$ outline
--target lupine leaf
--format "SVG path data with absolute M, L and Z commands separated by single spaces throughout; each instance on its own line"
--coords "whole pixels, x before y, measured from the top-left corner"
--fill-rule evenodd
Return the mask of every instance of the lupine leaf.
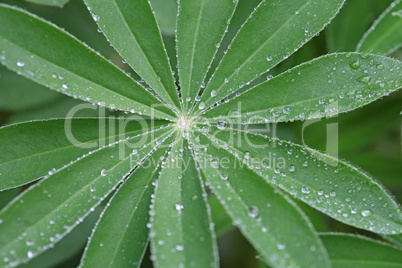
M 25 1 L 37 4 L 52 6 L 56 6 L 61 7 L 70 1 L 68 0 L 25 0 Z
M 388 195 L 381 185 L 359 170 L 341 161 L 313 150 L 302 147 L 298 145 L 256 134 L 220 128 L 212 126 L 204 126 L 203 133 L 216 143 L 245 161 L 246 165 L 253 167 L 256 171 L 270 183 L 274 184 L 318 210 L 344 223 L 364 229 L 379 233 L 390 234 L 402 233 L 402 214 L 398 206 L 389 194 Z
M 202 0 L 180 0 L 177 24 L 177 52 L 180 82 L 181 91 L 185 109 L 192 107 L 198 93 L 204 85 L 204 80 L 210 65 L 228 27 L 231 18 L 237 5 L 237 1 L 229 0 L 218 1 Z
M 89 119 L 60 119 L 44 121 L 36 121 L 7 126 L 0 129 L 0 146 L 2 149 L 0 156 L 0 190 L 4 190 L 20 186 L 31 182 L 43 176 L 47 176 L 90 151 L 130 136 L 136 135 L 164 125 L 163 121 L 148 121 L 138 118 L 137 119 L 117 120 L 118 124 L 113 120 L 109 120 L 97 118 Z M 125 129 L 121 129 L 123 125 Z
M 345 0 L 335 0 L 330 2 L 323 0 L 300 0 L 278 1 L 280 0 L 268 1 L 264 0 L 250 16 L 230 45 L 227 53 L 222 60 L 219 66 L 208 83 L 204 93 L 201 98 L 200 102 L 204 102 L 206 108 L 234 92 L 242 86 L 258 77 L 282 61 L 289 56 L 319 32 L 337 13 Z
M 48 89 L 35 83 L 33 83 L 29 80 L 22 77 L 0 65 L 0 110 L 13 112 L 33 108 L 44 105 L 61 97 L 62 95 Z
M 174 144 L 167 160 L 163 167 L 158 182 L 156 190 L 152 213 L 152 229 L 151 238 L 152 252 L 156 267 L 189 267 L 193 266 L 198 267 L 218 267 L 218 263 L 217 250 L 215 242 L 215 237 L 209 209 L 207 206 L 206 195 L 204 191 L 200 176 L 190 151 L 187 141 L 181 140 Z
M 21 9 L 0 4 L 0 63 L 12 70 L 38 83 L 63 93 L 67 95 L 104 106 L 127 111 L 138 112 L 168 119 L 173 119 L 174 113 L 122 71 L 72 36 L 53 25 Z
M 221 148 L 216 147 L 210 143 L 213 139 L 209 139 L 200 133 L 194 133 L 194 146 L 197 160 L 209 184 L 233 221 L 234 225 L 238 227 L 253 245 L 264 260 L 274 267 L 330 267 L 328 256 L 317 234 L 308 219 L 296 205 L 279 190 L 269 184 L 253 170 L 249 168 L 233 155 Z
M 168 35 L 174 35 L 176 28 L 177 1 L 175 0 L 150 0 L 151 5 L 152 7 L 155 11 L 155 15 L 158 22 L 158 24 L 162 33 Z
M 134 266 L 139 267 L 147 245 L 149 232 L 147 225 L 149 221 L 149 207 L 151 203 L 151 195 L 153 195 L 155 182 L 160 165 L 161 157 L 164 157 L 166 148 L 160 148 L 136 169 L 117 191 L 102 214 L 95 228 L 81 261 L 80 267 L 123 267 Z
M 376 100 L 381 97 L 399 89 L 402 85 L 402 62 L 397 60 L 380 56 L 355 53 L 338 53 L 324 56 L 298 66 L 272 79 L 257 86 L 226 103 L 206 112 L 203 116 L 216 121 L 224 119 L 230 119 L 237 120 L 241 123 L 257 123 L 278 122 L 310 119 L 333 116 L 345 112 L 353 110 Z
M 101 28 L 103 33 L 108 39 L 114 47 L 125 60 L 165 102 L 173 109 L 179 108 L 180 104 L 173 76 L 155 17 L 148 0 L 137 0 L 133 1 L 119 0 L 109 1 L 111 0 L 84 0 L 94 19 Z
M 367 29 L 370 16 L 370 1 L 366 0 L 347 0 L 346 3 L 337 16 L 331 21 L 326 30 L 327 41 L 329 50 L 333 52 L 346 51 L 354 51 L 361 37 Z
M 329 254 L 333 268 L 385 268 L 402 267 L 402 250 L 369 238 L 348 234 L 329 233 L 320 235 Z
M 102 211 L 103 207 L 104 206 L 100 205 L 84 219 L 85 220 L 76 227 L 62 239 L 54 245 L 54 247 L 49 249 L 43 253 L 37 256 L 26 264 L 20 265 L 17 267 L 26 268 L 52 268 L 59 265 L 62 265 L 63 262 L 67 261 L 72 258 L 79 254 L 82 254 L 82 250 L 85 246 L 87 242 L 93 228 Z
M 46 179 L 41 181 L 26 191 L 2 210 L 0 214 L 1 223 L 0 228 L 0 259 L 4 261 L 10 266 L 15 266 L 32 258 L 46 250 L 68 233 L 104 199 L 123 180 L 130 174 L 132 169 L 158 147 L 157 143 L 161 144 L 165 141 L 168 142 L 171 137 L 171 128 L 163 128 L 155 131 L 156 140 L 149 132 L 122 141 L 91 153 L 79 160 L 57 171 Z M 130 148 L 130 143 L 135 145 L 134 149 Z
M 389 54 L 393 52 L 402 46 L 402 4 L 401 0 L 396 0 L 384 11 L 365 34 L 362 39 L 359 43 L 357 47 L 358 51 L 381 54 L 385 55 Z

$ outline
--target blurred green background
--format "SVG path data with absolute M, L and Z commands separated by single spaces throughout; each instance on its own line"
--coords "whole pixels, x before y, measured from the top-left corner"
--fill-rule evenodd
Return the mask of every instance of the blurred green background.
M 255 131 L 268 135 L 272 135 L 330 153 L 336 152 L 337 157 L 360 167 L 385 185 L 398 200 L 402 202 L 401 117 L 402 92 L 396 92 L 363 108 L 334 118 L 316 121 L 287 123 L 278 125 L 254 126 Z M 330 52 L 353 51 L 361 38 L 374 21 L 390 4 L 392 0 L 347 0 L 346 4 L 337 17 L 321 34 L 314 38 L 296 53 L 271 71 L 249 85 L 251 86 L 301 63 Z M 45 88 L 18 75 L 0 65 L 0 126 L 24 121 L 64 117 L 70 109 L 81 102 Z M 110 46 L 98 28 L 81 0 L 71 0 L 62 8 L 37 5 L 20 0 L 0 0 L 0 2 L 19 6 L 36 14 L 58 25 L 89 45 L 124 70 L 139 78 Z M 215 198 L 211 196 L 211 204 L 219 242 L 221 266 L 233 268 L 242 267 L 266 267 L 259 260 L 255 251 L 236 229 L 232 227 L 230 221 Z M 79 262 L 83 249 L 102 207 L 100 207 L 79 226 L 52 249 L 28 263 L 25 267 L 76 267 Z M 172 68 L 176 70 L 175 41 L 174 34 L 176 19 L 176 0 L 150 0 L 155 10 L 171 62 Z M 240 0 L 237 10 L 211 70 L 215 69 L 227 46 L 247 17 L 261 0 Z M 380 239 L 385 238 L 347 226 L 329 218 L 303 204 L 298 202 L 320 232 L 334 231 L 358 233 Z M 0 193 L 0 208 L 26 188 L 14 189 Z M 86 109 L 75 116 L 98 116 L 99 110 Z M 148 251 L 144 259 L 143 267 L 152 267 Z M 401 48 L 390 56 L 402 60 Z M 125 115 L 110 110 L 109 115 Z

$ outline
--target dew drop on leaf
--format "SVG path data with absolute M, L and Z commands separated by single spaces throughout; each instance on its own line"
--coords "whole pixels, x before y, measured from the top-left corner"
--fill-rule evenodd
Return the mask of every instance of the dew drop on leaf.
M 20 67 L 24 67 L 25 66 L 25 62 L 21 60 L 18 60 L 17 62 L 17 66 Z
M 100 18 L 99 15 L 93 14 L 92 17 L 95 22 L 99 21 Z
M 219 121 L 217 125 L 217 128 L 221 130 L 224 130 L 226 127 L 227 123 L 224 121 Z
M 249 208 L 247 212 L 248 216 L 252 218 L 257 218 L 259 214 L 259 210 L 256 206 L 253 206 L 249 207 Z
M 309 194 L 310 192 L 310 188 L 307 186 L 303 186 L 301 190 L 303 194 Z
M 106 169 L 102 169 L 100 173 L 101 176 L 106 176 L 107 172 L 107 170 Z
M 372 211 L 370 210 L 365 210 L 361 211 L 361 216 L 366 217 L 367 217 L 372 215 Z
M 178 211 L 180 211 L 184 208 L 183 205 L 179 204 L 175 204 L 175 209 Z
M 283 244 L 278 244 L 277 247 L 278 250 L 285 250 L 286 248 L 287 247 Z
M 177 251 L 183 251 L 184 250 L 184 246 L 181 244 L 177 244 L 175 248 L 176 248 Z
M 216 90 L 212 90 L 211 93 L 211 97 L 215 97 L 217 95 L 217 91 Z
M 356 70 L 360 68 L 360 64 L 359 60 L 356 61 L 351 63 L 350 66 L 351 68 Z

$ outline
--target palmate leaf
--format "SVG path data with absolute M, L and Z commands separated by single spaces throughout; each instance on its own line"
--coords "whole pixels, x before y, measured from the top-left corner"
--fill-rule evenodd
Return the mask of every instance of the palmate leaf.
M 31 182 L 41 177 L 50 175 L 65 165 L 90 152 L 90 151 L 125 138 L 147 132 L 152 129 L 168 125 L 163 121 L 152 121 L 140 119 L 133 120 L 125 119 L 117 120 L 118 124 L 113 120 L 109 120 L 97 118 L 85 118 L 81 119 L 58 119 L 54 120 L 30 122 L 7 126 L 0 129 L 0 146 L 2 150 L 0 157 L 0 190 L 4 190 L 20 186 Z M 124 130 L 119 133 L 118 129 L 124 125 Z M 72 133 L 67 133 L 69 127 Z
M 214 126 L 205 126 L 200 132 L 216 144 L 210 146 L 219 146 L 225 149 L 254 170 L 267 181 L 274 184 L 313 207 L 330 216 L 349 225 L 379 233 L 390 234 L 402 233 L 402 214 L 398 206 L 379 184 L 357 169 L 341 161 L 315 151 L 304 148 L 298 145 L 247 132 L 218 128 Z M 203 138 L 203 146 L 210 141 Z
M 53 25 L 21 9 L 1 4 L 0 5 L 0 63 L 12 70 L 38 83 L 73 97 L 116 109 L 146 114 L 152 116 L 173 119 L 175 114 L 155 97 L 122 71 L 72 36 Z
M 401 86 L 401 62 L 379 56 L 352 53 L 328 55 L 302 65 L 251 89 L 237 98 L 204 112 L 212 105 L 227 97 L 233 97 L 243 86 L 277 65 L 314 36 L 335 16 L 345 0 L 302 0 L 263 0 L 238 33 L 201 96 L 201 101 L 195 105 L 210 65 L 238 1 L 181 0 L 178 15 L 177 43 L 182 99 L 181 103 L 158 26 L 149 0 L 86 1 L 92 16 L 116 50 L 151 89 L 146 89 L 114 65 L 62 30 L 22 10 L 0 4 L 0 62 L 9 68 L 39 83 L 74 97 L 111 108 L 166 119 L 148 127 L 133 123 L 125 129 L 126 133 L 98 135 L 99 127 L 94 119 L 75 120 L 74 135 L 81 142 L 97 142 L 96 148 L 73 148 L 65 134 L 63 120 L 27 123 L 0 128 L 0 144 L 7 152 L 0 162 L 0 182 L 5 173 L 3 190 L 28 183 L 49 173 L 45 178 L 27 190 L 0 212 L 0 259 L 8 266 L 18 265 L 45 251 L 69 232 L 117 187 L 121 185 L 97 224 L 82 260 L 81 267 L 105 266 L 112 267 L 139 266 L 150 236 L 152 258 L 156 267 L 218 267 L 217 249 L 212 219 L 204 185 L 205 180 L 232 220 L 268 264 L 274 267 L 330 267 L 330 258 L 311 222 L 293 201 L 286 196 L 287 192 L 336 219 L 354 226 L 382 234 L 402 233 L 402 217 L 398 206 L 379 184 L 360 171 L 340 161 L 300 146 L 229 128 L 231 123 L 240 124 L 287 121 L 328 116 L 355 109 L 391 92 Z M 284 158 L 284 166 L 263 162 L 270 154 L 274 159 Z M 235 167 L 227 170 L 214 159 L 228 159 Z M 147 160 L 153 161 L 149 168 L 140 165 Z M 20 168 L 24 174 L 13 181 L 12 174 L 20 174 Z M 238 99 L 245 107 L 233 106 Z M 112 129 L 113 122 L 108 122 L 105 127 Z M 32 135 L 37 144 L 30 144 Z M 175 126 L 168 121 L 177 121 Z
M 332 116 L 358 108 L 371 102 L 398 89 L 402 86 L 402 62 L 381 56 L 352 53 L 338 53 L 324 56 L 298 66 L 274 78 L 255 87 L 226 103 L 206 112 L 203 116 L 216 122 L 220 120 L 229 119 L 243 124 L 248 123 L 256 123 L 279 122 L 298 120 L 302 120 Z
M 323 242 L 328 251 L 333 268 L 381 268 L 402 267 L 402 250 L 381 242 L 361 236 L 352 235 L 350 234 L 325 233 L 320 235 Z
M 194 133 L 193 142 L 197 160 L 205 177 L 220 201 L 235 224 L 250 241 L 265 261 L 274 267 L 331 267 L 325 249 L 308 219 L 295 204 L 278 190 L 270 185 L 253 170 L 242 164 L 242 162 L 224 149 L 213 146 L 210 140 L 200 133 Z
M 203 83 L 210 65 L 217 51 L 230 22 L 232 16 L 237 5 L 237 1 L 229 0 L 218 1 L 204 0 L 180 0 L 177 23 L 177 32 L 176 36 L 177 42 L 177 53 L 181 92 L 185 110 L 192 106 L 201 88 L 206 86 Z
M 152 217 L 151 246 L 154 262 L 157 267 L 218 267 L 217 247 L 216 246 L 215 237 L 209 209 L 207 205 L 206 196 L 201 180 L 200 175 L 190 151 L 187 141 L 184 141 L 180 138 L 173 146 L 167 159 L 162 168 L 157 184 L 153 206 L 151 212 Z
M 165 155 L 166 148 L 159 149 L 149 158 L 140 165 L 115 193 L 109 204 L 105 209 L 98 222 L 90 239 L 81 261 L 80 267 L 123 267 L 134 266 L 139 267 L 147 245 L 149 230 L 147 224 L 149 221 L 149 209 L 157 175 L 160 170 L 160 163 Z
M 30 259 L 49 248 L 69 232 L 123 180 L 130 174 L 132 169 L 146 158 L 157 148 L 172 139 L 172 130 L 169 126 L 154 131 L 155 138 L 147 132 L 102 148 L 88 154 L 81 159 L 57 171 L 52 175 L 36 184 L 13 201 L 0 212 L 0 218 L 2 222 L 0 226 L 0 258 L 10 266 L 14 266 Z M 137 148 L 123 150 L 121 146 L 129 146 L 130 142 L 136 144 Z
M 137 0 L 133 1 L 119 0 L 84 0 L 94 19 L 101 28 L 103 33 L 108 39 L 114 47 L 125 60 L 151 87 L 172 109 L 177 110 L 180 106 L 178 95 L 172 73 L 159 29 L 150 5 L 147 0 Z
M 207 107 L 213 104 L 239 89 L 239 88 L 263 74 L 292 54 L 315 35 L 322 30 L 325 25 L 336 15 L 345 0 L 335 0 L 330 2 L 322 0 L 310 0 L 268 1 L 264 0 L 250 16 L 230 45 L 226 53 L 219 66 L 208 83 L 200 101 Z
M 362 52 L 375 53 L 387 55 L 393 52 L 402 46 L 402 0 L 395 0 L 379 17 L 365 34 L 362 39 L 357 46 L 357 50 Z

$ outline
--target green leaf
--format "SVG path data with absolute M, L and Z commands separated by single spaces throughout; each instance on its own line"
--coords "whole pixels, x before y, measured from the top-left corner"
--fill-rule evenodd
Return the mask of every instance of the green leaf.
M 146 114 L 167 119 L 174 119 L 174 113 L 122 71 L 72 36 L 53 25 L 21 9 L 1 4 L 0 5 L 0 63 L 12 70 L 38 83 L 73 97 L 116 109 Z
M 360 154 L 354 155 L 349 158 L 352 163 L 366 170 L 375 177 L 380 178 L 381 182 L 389 189 L 396 191 L 402 188 L 401 181 L 402 168 L 401 161 L 400 157 L 392 157 L 384 155 L 378 152 L 369 153 L 365 152 Z
M 279 190 L 269 184 L 254 170 L 249 168 L 239 159 L 224 149 L 212 146 L 211 141 L 200 133 L 194 133 L 194 147 L 197 160 L 209 184 L 233 221 L 234 225 L 238 227 L 263 258 L 267 262 L 274 267 L 330 267 L 328 256 L 317 234 L 308 219 L 296 205 Z
M 93 228 L 99 216 L 102 211 L 103 206 L 98 206 L 95 211 L 88 215 L 88 217 L 55 245 L 54 247 L 49 249 L 43 253 L 37 256 L 26 264 L 17 266 L 23 268 L 48 268 L 61 267 L 57 266 L 68 260 L 81 253 L 87 242 Z
M 89 0 L 84 0 L 94 19 L 101 28 L 103 33 L 108 39 L 114 47 L 125 60 L 145 81 L 159 97 L 166 102 L 169 107 L 176 110 L 180 105 L 178 94 L 168 59 L 162 40 L 161 34 L 157 25 L 156 19 L 153 13 L 149 2 L 145 0 L 130 1 L 122 0 L 109 1 Z
M 170 142 L 172 133 L 171 128 L 163 128 L 155 131 L 153 136 L 148 132 L 121 141 L 102 148 L 85 156 L 78 161 L 72 163 L 57 171 L 52 175 L 36 184 L 17 198 L 0 212 L 0 218 L 2 222 L 0 226 L 0 259 L 5 260 L 10 267 L 26 261 L 46 250 L 68 233 L 81 221 L 106 197 L 112 192 L 114 188 L 130 174 L 134 168 L 165 142 Z
M 31 108 L 34 108 L 52 101 L 57 99 L 62 96 L 56 92 L 50 90 L 30 81 L 19 76 L 13 72 L 8 70 L 4 67 L 0 65 L 0 109 L 7 111 L 18 111 Z
M 3 151 L 0 155 L 0 190 L 4 190 L 20 186 L 31 182 L 41 177 L 45 177 L 85 154 L 106 145 L 130 136 L 145 133 L 150 130 L 166 125 L 163 121 L 158 121 L 152 122 L 137 118 L 137 119 L 118 120 L 118 127 L 115 120 L 109 120 L 98 118 L 91 119 L 58 119 L 54 120 L 30 122 L 7 126 L 0 129 L 0 147 Z
M 172 37 L 175 33 L 176 27 L 177 1 L 175 0 L 150 0 L 151 5 L 155 13 L 156 18 L 161 31 L 163 34 L 172 35 Z
M 63 7 L 65 4 L 69 2 L 69 0 L 25 0 L 26 2 L 30 2 L 32 3 L 44 5 L 53 6 Z
M 245 165 L 253 168 L 268 182 L 276 185 L 287 192 L 327 215 L 347 224 L 374 232 L 386 234 L 393 234 L 402 233 L 402 214 L 399 207 L 392 198 L 386 192 L 381 185 L 359 170 L 341 161 L 313 150 L 302 147 L 298 145 L 256 134 L 228 129 L 224 129 L 221 124 L 219 129 L 213 126 L 204 126 L 201 131 L 213 141 L 212 145 L 221 147 L 242 159 Z
M 148 211 L 151 204 L 151 196 L 154 191 L 154 181 L 160 169 L 160 163 L 161 159 L 165 154 L 165 149 L 161 148 L 137 168 L 116 192 L 108 205 L 105 209 L 96 226 L 81 261 L 80 267 L 125 267 L 134 266 L 139 267 L 148 243 L 148 228 L 149 216 Z
M 153 207 L 151 212 L 152 216 L 151 249 L 156 267 L 189 267 L 193 266 L 200 267 L 218 267 L 218 258 L 214 232 L 209 209 L 199 172 L 194 161 L 187 143 L 180 138 L 173 146 L 168 158 L 163 166 L 162 171 L 158 180 Z
M 232 222 L 230 218 L 227 214 L 224 207 L 220 203 L 216 195 L 210 195 L 208 199 L 208 203 L 211 208 L 211 212 L 212 220 L 215 226 L 215 230 L 216 234 L 218 237 L 226 233 L 233 228 Z
M 365 34 L 362 39 L 359 43 L 357 47 L 357 51 L 382 54 L 387 55 L 393 52 L 402 46 L 402 29 L 401 31 L 402 23 L 402 4 L 401 0 L 396 0 L 384 11 Z
M 369 55 L 357 53 L 338 53 L 324 56 L 298 66 L 276 77 L 253 88 L 228 102 L 206 112 L 203 116 L 209 118 L 214 122 L 224 119 L 232 119 L 241 123 L 257 123 L 278 122 L 310 119 L 333 116 L 345 112 L 353 110 L 374 101 L 383 96 L 395 91 L 402 86 L 402 62 L 397 60 L 376 55 Z
M 334 52 L 343 51 L 355 51 L 356 46 L 367 29 L 370 17 L 370 1 L 366 0 L 347 0 L 339 15 L 336 16 L 327 27 L 326 32 L 327 41 L 329 50 Z
M 361 236 L 359 236 L 348 234 L 343 234 L 331 233 L 329 234 L 322 234 L 321 237 L 329 253 L 333 268 L 381 268 L 402 267 L 402 250 L 381 242 Z
M 402 248 L 402 234 L 398 234 L 400 235 L 389 235 L 385 236 L 385 238 L 395 244 L 401 248 Z
M 18 188 L 14 188 L 16 189 L 12 189 L 5 191 L 0 192 L 0 209 L 1 209 L 6 206 L 9 202 L 19 194 L 21 190 Z
M 205 103 L 206 108 L 237 90 L 247 83 L 253 80 L 282 61 L 293 53 L 304 44 L 322 30 L 337 13 L 345 0 L 324 1 L 326 0 L 300 0 L 278 1 L 280 0 L 268 1 L 264 0 L 250 16 L 237 35 L 229 47 L 227 52 L 208 84 L 200 101 Z
M 177 42 L 177 55 L 179 66 L 180 87 L 185 109 L 192 107 L 195 99 L 202 87 L 205 87 L 204 82 L 205 77 L 227 29 L 236 7 L 238 1 L 228 0 L 219 1 L 201 0 L 180 0 L 177 23 L 177 32 L 176 36 Z

